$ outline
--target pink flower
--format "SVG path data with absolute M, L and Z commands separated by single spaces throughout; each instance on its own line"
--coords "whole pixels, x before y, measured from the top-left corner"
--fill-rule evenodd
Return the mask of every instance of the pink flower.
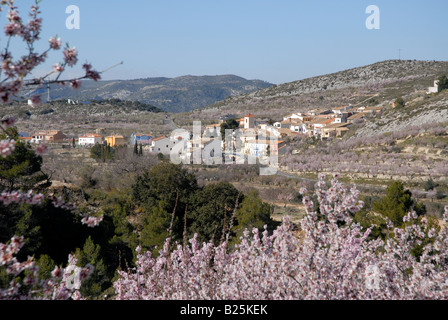
M 74 80 L 71 82 L 71 86 L 73 89 L 77 89 L 81 87 L 81 81 L 79 80 Z
M 59 72 L 63 72 L 64 70 L 64 66 L 58 63 L 58 64 L 53 65 L 53 67 L 54 71 Z
M 54 270 L 51 273 L 52 277 L 59 279 L 62 278 L 63 273 L 61 269 L 60 269 L 57 265 Z
M 8 157 L 15 149 L 15 144 L 17 143 L 13 140 L 3 140 L 1 141 L 0 142 L 0 156 L 4 158 Z
M 100 74 L 96 71 L 92 70 L 88 70 L 87 72 L 86 70 L 86 77 L 95 81 L 97 81 L 102 78 L 101 77 Z
M 10 127 L 14 126 L 16 122 L 15 118 L 11 117 L 4 117 L 6 118 L 2 119 L 1 123 L 7 127 L 7 128 Z
M 78 61 L 78 56 L 77 58 L 78 52 L 74 47 L 72 48 L 68 48 L 64 50 L 64 61 L 71 67 L 75 65 Z
M 10 37 L 15 36 L 22 34 L 23 30 L 22 26 L 20 24 L 16 23 L 11 23 L 7 25 L 6 25 L 4 30 L 6 35 L 6 36 Z
M 97 71 L 93 70 L 91 64 L 85 63 L 82 68 L 86 70 L 86 77 L 95 81 L 97 81 L 102 78 L 101 77 L 99 73 Z
M 87 225 L 87 226 L 92 228 L 98 226 L 103 219 L 103 216 L 97 217 L 89 216 L 85 216 L 81 221 L 82 223 Z
M 83 64 L 82 68 L 83 68 L 87 71 L 91 70 L 92 68 L 91 64 L 86 63 L 84 64 Z
M 35 150 L 38 155 L 42 155 L 46 153 L 48 150 L 48 146 L 45 144 L 41 144 L 37 146 Z
M 40 95 L 35 95 L 31 97 L 31 104 L 34 105 L 38 105 L 42 103 L 42 101 Z
M 10 93 L 7 91 L 3 92 L 2 91 L 1 99 L 3 103 L 8 103 L 10 98 Z M 3 89 L 2 87 L 1 89 Z
M 60 49 L 62 44 L 60 38 L 53 37 L 49 39 L 50 47 L 51 48 L 54 50 L 58 50 Z

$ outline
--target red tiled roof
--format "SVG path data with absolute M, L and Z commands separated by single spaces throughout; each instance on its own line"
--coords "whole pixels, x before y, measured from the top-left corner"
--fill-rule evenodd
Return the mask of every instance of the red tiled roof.
M 153 141 L 157 141 L 165 138 L 167 137 L 163 136 L 156 139 L 151 140 Z
M 102 138 L 102 136 L 97 134 L 88 134 L 84 136 L 80 136 L 80 138 L 93 138 L 91 137 L 98 138 Z

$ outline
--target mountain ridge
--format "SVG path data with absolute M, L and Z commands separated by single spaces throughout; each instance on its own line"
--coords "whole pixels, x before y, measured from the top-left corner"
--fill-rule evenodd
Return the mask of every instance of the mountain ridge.
M 407 94 L 414 91 L 423 90 L 433 85 L 434 80 L 443 73 L 448 74 L 448 61 L 393 60 L 386 60 L 363 66 L 344 70 L 272 86 L 255 91 L 244 95 L 227 98 L 203 108 L 202 111 L 213 110 L 219 110 L 223 113 L 248 112 L 257 112 L 262 116 L 264 111 L 273 109 L 286 112 L 312 109 L 338 106 L 350 103 L 355 104 L 370 96 L 377 96 L 377 102 L 388 102 L 402 93 Z M 356 95 L 360 99 L 354 99 Z
M 248 80 L 238 76 L 232 75 L 200 76 L 186 75 L 181 77 L 170 78 L 164 77 L 135 79 L 131 80 L 105 80 L 96 82 L 89 80 L 83 81 L 80 89 L 74 90 L 68 87 L 63 87 L 56 85 L 50 87 L 50 98 L 53 100 L 70 99 L 75 100 L 98 100 L 117 99 L 131 101 L 137 101 L 155 106 L 167 112 L 174 112 L 172 113 L 184 112 L 203 107 L 224 99 L 230 96 L 240 95 L 271 86 L 273 84 L 260 80 Z M 45 97 L 48 95 L 45 87 L 38 91 L 29 91 L 25 93 L 25 96 L 38 93 Z

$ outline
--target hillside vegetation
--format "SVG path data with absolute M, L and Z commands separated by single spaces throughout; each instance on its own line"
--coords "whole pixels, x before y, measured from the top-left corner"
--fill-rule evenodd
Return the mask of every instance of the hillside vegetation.
M 440 61 L 392 60 L 388 60 L 366 66 L 278 85 L 274 85 L 268 88 L 244 95 L 228 98 L 222 101 L 212 104 L 201 110 L 192 112 L 194 117 L 216 117 L 227 113 L 236 114 L 250 112 L 260 118 L 278 118 L 294 112 L 302 112 L 318 108 L 327 109 L 349 104 L 374 106 L 379 105 L 390 105 L 395 98 L 402 95 L 406 101 L 412 98 L 424 97 L 426 89 L 431 86 L 438 77 L 443 74 L 448 74 L 448 61 Z M 436 101 L 424 100 L 421 105 Z
M 244 94 L 271 86 L 271 84 L 260 80 L 249 80 L 233 75 L 203 76 L 193 76 L 189 75 L 175 78 L 151 78 L 131 80 L 95 81 L 84 81 L 80 90 L 73 90 L 68 87 L 55 86 L 51 88 L 50 94 L 52 99 L 94 100 L 115 99 L 138 101 L 156 106 L 168 112 L 186 112 L 194 109 L 201 108 L 231 96 L 235 96 Z M 47 93 L 45 89 L 41 91 L 43 97 L 47 97 Z

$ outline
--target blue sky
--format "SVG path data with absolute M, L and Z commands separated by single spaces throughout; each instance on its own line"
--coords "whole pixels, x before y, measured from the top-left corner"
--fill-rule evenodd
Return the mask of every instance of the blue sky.
M 406 0 L 328 0 L 316 1 L 282 0 L 135 0 L 122 1 L 109 0 L 43 0 L 41 6 L 44 18 L 42 41 L 56 34 L 79 50 L 81 62 L 90 61 L 99 71 L 124 60 L 124 64 L 105 73 L 103 79 L 130 79 L 150 77 L 173 77 L 190 74 L 197 75 L 235 74 L 248 79 L 259 79 L 278 84 L 365 65 L 388 59 L 397 59 L 401 47 L 401 59 L 434 60 L 448 60 L 448 39 L 446 32 L 448 0 L 428 0 L 424 1 Z M 68 30 L 65 25 L 68 15 L 64 12 L 68 5 L 77 5 L 80 10 L 80 30 Z M 380 8 L 380 30 L 368 30 L 364 24 L 369 15 L 365 11 L 370 4 Z M 53 63 L 61 60 L 60 53 L 51 55 L 49 61 Z

